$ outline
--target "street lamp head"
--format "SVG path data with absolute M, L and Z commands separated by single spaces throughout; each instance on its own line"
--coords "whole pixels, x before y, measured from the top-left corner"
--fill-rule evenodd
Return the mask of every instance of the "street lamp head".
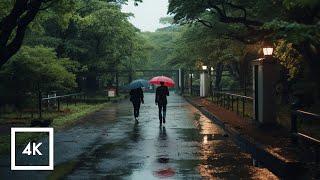
M 207 70 L 207 66 L 202 66 L 203 71 L 204 70 Z
M 272 56 L 273 55 L 273 51 L 274 51 L 273 47 L 269 46 L 270 47 L 263 47 L 263 52 L 264 56 Z
M 272 56 L 274 51 L 273 44 L 269 41 L 264 41 L 262 45 L 263 55 L 266 57 L 270 57 Z

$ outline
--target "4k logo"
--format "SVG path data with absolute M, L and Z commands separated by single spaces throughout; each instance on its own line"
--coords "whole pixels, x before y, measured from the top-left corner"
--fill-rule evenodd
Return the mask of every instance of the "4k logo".
M 30 141 L 23 151 L 22 154 L 25 154 L 30 156 L 31 155 L 38 155 L 42 156 L 42 154 L 39 150 L 38 148 L 43 144 L 41 143 L 37 143 L 39 144 L 33 143 L 32 144 L 33 145 L 32 148 L 33 146 L 32 151 L 31 153 L 31 142 Z
M 53 128 L 11 128 L 11 170 L 53 170 L 54 168 L 54 162 L 53 157 L 54 151 L 53 153 L 54 148 L 53 139 Z M 29 132 L 36 133 L 48 133 L 49 135 L 49 143 L 47 144 L 49 147 L 49 161 L 47 166 L 25 166 L 16 165 L 16 150 L 15 139 L 17 131 L 19 133 L 31 133 Z M 37 143 L 33 142 L 28 142 L 26 146 L 24 147 L 23 151 L 18 152 L 20 155 L 20 153 L 25 156 L 31 156 L 40 157 L 44 154 L 41 152 L 41 148 L 44 144 L 41 142 Z

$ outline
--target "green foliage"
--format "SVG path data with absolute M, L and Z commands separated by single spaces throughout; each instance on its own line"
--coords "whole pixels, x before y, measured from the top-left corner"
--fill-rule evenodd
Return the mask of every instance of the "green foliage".
M 303 59 L 302 57 L 296 49 L 294 48 L 292 43 L 287 43 L 286 41 L 282 40 L 278 42 L 275 49 L 275 55 L 280 62 L 281 66 L 282 65 L 287 69 L 289 77 L 289 80 L 291 80 L 298 77 L 297 76 L 302 72 L 303 63 Z
M 149 63 L 147 64 L 148 68 L 157 69 L 172 69 L 172 68 L 169 63 L 168 65 L 167 63 L 168 57 L 172 54 L 175 44 L 174 44 L 180 33 L 178 30 L 168 30 L 162 29 L 164 30 L 159 30 L 153 33 L 149 32 L 142 33 L 142 36 L 145 38 L 149 45 Z
M 320 45 L 320 26 L 319 24 L 313 25 L 308 25 L 302 24 L 295 22 L 290 22 L 275 20 L 268 23 L 265 23 L 262 29 L 275 31 L 274 32 L 273 37 L 274 39 L 278 39 L 284 37 L 286 41 L 296 44 L 299 44 L 307 41 L 313 44 L 317 44 Z
M 199 25 L 195 25 L 191 26 L 184 26 L 181 34 L 174 44 L 175 44 L 174 50 L 169 59 L 173 64 L 179 64 L 184 67 L 188 68 L 201 68 L 195 65 L 207 64 L 207 66 L 214 67 L 218 62 L 222 62 L 227 64 L 235 61 L 239 61 L 240 58 L 243 53 L 243 44 L 229 39 L 219 37 L 215 32 L 215 30 L 212 30 Z
M 67 71 L 67 70 L 63 65 L 71 69 L 73 65 L 66 59 L 58 59 L 53 49 L 40 46 L 32 47 L 24 46 L 19 53 L 14 56 L 10 62 L 5 65 L 1 71 L 1 78 L 4 86 L 8 89 L 13 90 L 12 93 L 18 92 L 23 93 L 31 92 L 35 90 L 39 84 L 42 90 L 50 90 L 67 89 L 76 87 L 75 79 L 75 75 Z
M 289 9 L 298 8 L 303 8 L 308 7 L 306 8 L 311 8 L 315 7 L 320 4 L 320 2 L 317 0 L 283 0 L 283 3 L 285 7 Z

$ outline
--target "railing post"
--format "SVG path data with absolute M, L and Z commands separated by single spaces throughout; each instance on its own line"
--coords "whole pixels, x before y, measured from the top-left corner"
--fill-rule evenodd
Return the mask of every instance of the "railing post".
M 237 100 L 237 113 L 239 116 L 239 98 L 238 96 L 236 102 Z
M 60 112 L 60 98 L 57 99 L 58 105 L 58 112 Z
M 291 112 L 291 132 L 293 133 L 297 133 L 298 132 L 297 127 L 297 116 L 296 112 Z
M 234 96 L 231 96 L 231 108 L 233 112 L 234 108 L 233 105 L 234 107 L 234 101 L 233 103 L 234 99 Z
M 42 93 L 40 89 L 38 92 L 38 105 L 39 119 L 43 118 L 42 117 Z
M 245 98 L 242 98 L 243 112 L 243 117 L 245 117 Z
M 315 153 L 316 158 L 315 156 L 316 163 L 319 167 L 320 158 L 319 155 L 320 157 L 319 152 L 320 154 L 319 148 L 320 150 L 319 146 L 316 146 L 315 151 L 316 155 Z
M 291 112 L 291 128 L 292 138 L 293 142 L 297 142 L 297 138 L 296 134 L 298 133 L 297 123 L 297 119 L 298 117 L 296 112 L 295 110 Z
M 222 107 L 225 107 L 225 96 L 226 95 L 222 94 Z

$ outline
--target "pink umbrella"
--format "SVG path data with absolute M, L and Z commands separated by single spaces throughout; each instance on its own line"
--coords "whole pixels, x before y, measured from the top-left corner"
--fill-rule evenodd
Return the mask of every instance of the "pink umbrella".
M 159 76 L 152 78 L 149 82 L 150 84 L 159 85 L 160 85 L 160 82 L 164 82 L 164 85 L 169 87 L 173 87 L 175 86 L 175 82 L 170 78 L 165 76 Z

